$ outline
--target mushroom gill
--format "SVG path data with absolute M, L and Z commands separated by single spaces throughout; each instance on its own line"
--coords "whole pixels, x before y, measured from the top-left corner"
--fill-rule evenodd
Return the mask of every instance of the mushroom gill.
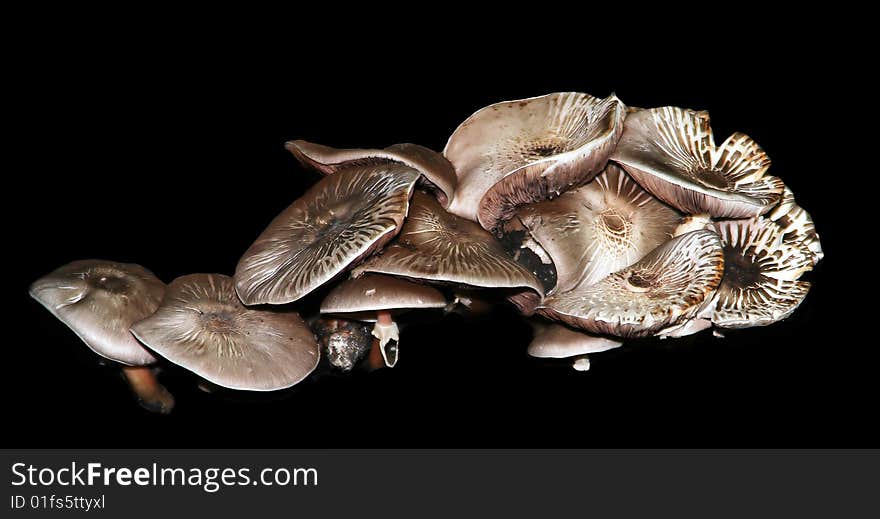
M 168 285 L 166 296 L 155 314 L 134 324 L 131 329 L 135 336 L 155 352 L 211 382 L 227 388 L 258 391 L 278 390 L 295 385 L 313 371 L 318 364 L 320 353 L 314 334 L 296 312 L 273 309 L 257 309 L 245 307 L 237 297 L 233 279 L 219 274 L 193 274 L 178 278 Z
M 790 242 L 799 242 L 805 245 L 811 252 L 814 265 L 818 263 L 824 256 L 819 237 L 810 214 L 796 204 L 793 192 L 786 186 L 779 205 L 767 214 L 767 218 L 773 221 L 782 228 L 783 240 Z
M 588 181 L 604 167 L 622 132 L 626 108 L 614 94 L 603 100 L 583 93 L 566 92 L 494 104 L 479 110 L 464 121 L 452 134 L 443 152 L 455 168 L 458 178 L 458 187 L 448 211 L 461 217 L 478 222 L 487 230 L 494 231 L 500 223 L 512 217 L 516 206 L 542 200 L 559 194 L 574 185 Z
M 757 143 L 743 133 L 735 133 L 719 146 L 715 146 L 708 113 L 672 107 L 664 107 L 633 112 L 626 117 L 623 134 L 611 159 L 620 164 L 644 188 L 662 200 L 688 214 L 707 213 L 714 217 L 745 218 L 762 214 L 770 210 L 780 200 L 784 186 L 781 179 L 765 174 L 770 165 L 770 159 Z
M 263 304 L 283 304 L 297 300 L 336 276 L 389 241 L 398 231 L 408 210 L 410 197 L 419 172 L 399 163 L 370 166 L 349 168 L 324 178 L 275 218 L 240 259 L 235 274 L 236 292 L 246 305 Z
M 672 237 L 681 220 L 679 213 L 650 195 L 617 166 L 610 163 L 601 174 L 588 184 L 562 194 L 557 198 L 521 207 L 517 210 L 517 215 L 533 237 L 553 260 L 557 275 L 556 293 L 568 291 L 579 285 L 591 285 L 609 274 L 634 263 Z
M 648 336 L 697 316 L 709 301 L 721 281 L 724 265 L 721 241 L 715 232 L 699 230 L 684 234 L 659 246 L 635 264 L 611 274 L 591 285 L 582 285 L 573 290 L 548 297 L 538 309 L 539 313 L 547 317 L 590 332 L 630 338 Z
M 725 260 L 724 277 L 718 289 L 711 322 L 720 328 L 739 328 L 768 325 L 790 316 L 804 299 L 810 287 L 810 283 L 798 280 L 802 274 L 812 269 L 814 256 L 806 244 L 787 234 L 785 229 L 769 219 L 758 217 L 753 219 L 724 221 L 716 224 L 723 246 Z

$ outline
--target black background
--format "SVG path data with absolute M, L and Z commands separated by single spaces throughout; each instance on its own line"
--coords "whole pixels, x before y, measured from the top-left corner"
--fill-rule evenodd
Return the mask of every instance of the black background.
M 703 47 L 685 30 L 684 41 L 663 40 L 670 35 L 559 39 L 478 38 L 468 29 L 329 31 L 302 38 L 303 26 L 322 21 L 291 20 L 289 28 L 274 32 L 197 24 L 180 27 L 152 26 L 129 33 L 129 26 L 34 35 L 20 40 L 14 52 L 22 65 L 21 93 L 12 101 L 23 116 L 13 143 L 26 159 L 13 171 L 18 190 L 7 192 L 7 223 L 17 240 L 4 297 L 13 304 L 4 374 L 8 405 L 5 443 L 21 447 L 874 447 L 879 431 L 868 415 L 876 409 L 875 352 L 867 342 L 847 335 L 863 317 L 840 280 L 858 278 L 844 259 L 851 237 L 846 228 L 846 198 L 830 179 L 843 174 L 838 144 L 845 106 L 846 75 L 833 56 L 819 55 L 824 43 L 803 35 L 773 44 L 757 20 L 751 28 L 762 40 Z M 399 142 L 415 142 L 440 151 L 454 128 L 474 111 L 490 103 L 568 89 L 604 96 L 614 92 L 633 107 L 673 105 L 710 110 L 717 141 L 738 130 L 755 138 L 773 158 L 772 173 L 783 178 L 815 220 L 827 256 L 809 276 L 814 285 L 804 304 L 790 319 L 766 328 L 729 332 L 723 341 L 705 333 L 674 341 L 644 340 L 594 358 L 591 371 L 577 374 L 565 363 L 528 358 L 529 327 L 506 307 L 480 323 L 449 316 L 439 324 L 407 327 L 397 368 L 343 375 L 322 374 L 277 395 L 207 394 L 196 389 L 195 380 L 180 369 L 169 368 L 161 378 L 178 399 L 171 416 L 154 416 L 138 408 L 115 369 L 98 365 L 96 358 L 70 331 L 27 296 L 27 284 L 66 262 L 89 257 L 141 263 L 165 281 L 193 272 L 232 273 L 239 257 L 270 220 L 319 177 L 300 168 L 282 146 L 287 139 L 300 138 L 337 147 L 382 147 Z

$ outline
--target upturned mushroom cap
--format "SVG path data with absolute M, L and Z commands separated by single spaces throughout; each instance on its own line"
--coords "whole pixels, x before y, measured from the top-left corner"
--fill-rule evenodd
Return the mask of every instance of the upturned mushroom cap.
M 87 346 L 100 356 L 126 365 L 139 366 L 155 362 L 156 358 L 140 344 L 128 330 L 132 324 L 154 313 L 163 298 L 165 286 L 154 274 L 140 265 L 98 260 L 78 260 L 63 266 L 34 282 L 30 287 L 29 294 L 79 336 Z
M 408 210 L 410 197 L 419 174 L 417 170 L 398 164 L 349 168 L 324 178 L 273 220 L 240 259 L 235 274 L 236 291 L 243 302 L 248 305 L 267 303 L 282 304 L 297 300 L 336 276 L 387 242 L 397 233 Z
M 630 113 L 626 119 L 625 129 L 611 158 L 622 165 L 642 187 L 669 204 L 688 214 L 707 213 L 714 217 L 745 218 L 765 213 L 779 202 L 783 189 L 782 180 L 765 174 L 770 165 L 770 159 L 757 143 L 743 133 L 734 133 L 720 146 L 715 146 L 708 113 L 672 107 L 662 107 Z
M 401 163 L 419 171 L 435 193 L 441 204 L 446 208 L 452 199 L 457 183 L 455 171 L 451 163 L 442 155 L 424 146 L 408 143 L 395 144 L 384 149 L 338 149 L 302 140 L 286 142 L 285 147 L 304 165 L 325 174 L 332 174 L 342 169 L 358 165 L 370 165 L 391 162 Z
M 784 240 L 790 242 L 799 242 L 805 245 L 812 253 L 814 266 L 825 256 L 811 216 L 803 209 L 797 205 L 792 191 L 786 187 L 779 205 L 770 212 L 767 217 L 781 227 Z
M 296 312 L 273 309 L 254 309 L 243 306 L 236 295 L 233 278 L 217 274 L 192 274 L 175 279 L 168 287 L 165 297 L 155 314 L 133 325 L 131 330 L 140 341 L 170 361 L 192 371 L 210 382 L 227 388 L 258 391 L 278 390 L 295 385 L 315 369 L 320 357 L 318 344 L 313 333 Z
M 433 287 L 394 277 L 378 274 L 366 274 L 356 278 L 348 279 L 330 291 L 322 302 L 320 310 L 322 314 L 342 314 L 388 310 L 443 308 L 448 304 L 442 293 Z
M 590 285 L 610 274 L 634 263 L 671 238 L 682 217 L 678 212 L 655 198 L 636 183 L 619 167 L 610 163 L 603 173 L 588 184 L 567 192 L 554 199 L 519 207 L 517 214 L 532 236 L 551 257 L 555 265 L 557 276 L 556 292 L 565 292 L 579 285 Z
M 566 358 L 605 351 L 622 346 L 623 342 L 609 338 L 593 335 L 580 331 L 573 330 L 563 325 L 552 323 L 537 325 L 533 323 L 534 336 L 527 350 L 530 356 L 540 358 Z
M 464 218 L 479 222 L 485 229 L 494 230 L 500 222 L 513 216 L 516 206 L 541 200 L 553 196 L 579 183 L 588 181 L 604 167 L 622 132 L 626 108 L 615 95 L 602 99 L 581 93 L 567 92 L 493 104 L 474 113 L 455 130 L 444 149 L 444 154 L 453 165 L 458 176 L 458 186 L 449 211 Z
M 701 230 L 688 233 L 668 241 L 631 266 L 611 274 L 593 285 L 582 285 L 574 290 L 548 297 L 538 309 L 542 315 L 594 333 L 625 337 L 640 337 L 647 336 L 696 316 L 710 300 L 721 280 L 724 267 L 722 247 L 718 235 L 711 231 Z
M 448 213 L 429 195 L 417 192 L 413 196 L 410 212 L 397 239 L 380 254 L 371 258 L 353 271 L 355 277 L 367 272 L 387 274 L 416 279 L 488 288 L 531 289 L 543 297 L 543 287 L 532 273 L 509 257 L 496 239 L 476 224 Z
M 814 256 L 804 243 L 795 239 L 795 235 L 786 236 L 785 229 L 769 219 L 758 217 L 753 219 L 718 222 L 716 225 L 723 244 L 725 260 L 724 276 L 716 296 L 717 302 L 710 320 L 717 326 L 724 328 L 739 328 L 768 325 L 790 316 L 804 299 L 810 287 L 810 283 L 798 280 L 803 273 L 812 269 Z

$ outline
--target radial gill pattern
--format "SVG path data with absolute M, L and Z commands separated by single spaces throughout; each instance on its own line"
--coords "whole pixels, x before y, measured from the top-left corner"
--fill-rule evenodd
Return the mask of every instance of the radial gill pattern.
M 579 285 L 591 285 L 609 274 L 634 263 L 661 244 L 671 238 L 682 216 L 675 210 L 661 202 L 644 190 L 616 165 L 609 164 L 601 174 L 588 184 L 567 192 L 554 199 L 519 207 L 517 214 L 532 236 L 552 259 L 556 267 L 558 281 L 555 292 L 565 292 Z
M 578 183 L 588 181 L 603 168 L 622 131 L 625 107 L 615 95 L 602 100 L 586 94 L 568 92 L 494 104 L 478 111 L 462 123 L 451 136 L 443 152 L 453 165 L 458 176 L 458 187 L 449 211 L 464 218 L 479 222 L 485 229 L 494 230 L 500 222 L 511 217 L 516 206 L 541 200 L 556 195 Z
M 786 186 L 781 203 L 766 216 L 782 228 L 783 239 L 788 242 L 799 242 L 805 245 L 812 253 L 814 265 L 820 261 L 824 256 L 818 234 L 810 214 L 797 205 L 792 191 Z
M 139 265 L 99 260 L 79 260 L 61 267 L 33 283 L 30 288 L 30 295 L 77 334 L 89 348 L 105 358 L 128 365 L 143 365 L 155 362 L 155 357 L 138 343 L 128 330 L 132 324 L 152 314 L 158 307 L 165 291 L 165 286 L 153 273 Z
M 193 274 L 176 279 L 168 287 L 165 299 L 154 315 L 133 325 L 132 332 L 145 344 L 164 357 L 214 383 L 227 388 L 261 391 L 277 390 L 292 386 L 307 376 L 318 365 L 319 349 L 314 335 L 297 313 L 290 311 L 252 309 L 242 305 L 237 296 L 232 278 L 217 274 Z
M 351 265 L 388 241 L 395 235 L 407 213 L 414 184 L 419 176 L 418 171 L 403 165 L 385 164 L 347 169 L 326 177 L 274 219 L 239 261 L 235 274 L 236 290 L 244 304 L 283 304 L 299 299 L 345 270 Z
M 710 231 L 702 230 L 688 233 L 668 241 L 631 266 L 611 274 L 593 285 L 583 285 L 574 290 L 548 297 L 538 311 L 549 318 L 559 320 L 572 326 L 596 333 L 625 337 L 641 337 L 653 334 L 673 325 L 694 317 L 702 310 L 720 283 L 724 268 L 724 259 L 719 236 Z
M 304 165 L 325 174 L 332 174 L 340 170 L 355 166 L 366 166 L 394 162 L 403 164 L 419 171 L 423 176 L 424 181 L 445 208 L 453 197 L 457 182 L 455 171 L 451 163 L 442 155 L 426 147 L 409 143 L 396 144 L 383 149 L 339 149 L 295 139 L 284 146 Z
M 745 218 L 762 214 L 771 209 L 780 199 L 784 187 L 781 179 L 765 174 L 770 165 L 770 159 L 757 143 L 744 134 L 734 133 L 720 146 L 715 146 L 708 113 L 673 107 L 665 107 L 633 112 L 627 117 L 623 134 L 611 159 L 619 163 L 646 189 L 662 200 L 689 214 L 708 213 L 714 217 Z
M 812 269 L 814 256 L 808 247 L 770 219 L 758 218 L 720 222 L 716 225 L 724 247 L 725 265 L 724 277 L 717 293 L 717 302 L 711 320 L 717 326 L 725 328 L 738 328 L 769 325 L 787 317 L 800 305 L 809 290 L 810 284 L 799 280 L 802 274 Z
M 356 276 L 363 272 L 372 272 L 396 275 L 411 278 L 489 288 L 529 288 L 543 296 L 543 289 L 541 284 L 530 271 L 510 258 L 496 239 L 477 225 L 448 213 L 429 195 L 416 192 L 413 197 L 411 210 L 398 238 L 379 255 L 375 256 L 353 271 Z

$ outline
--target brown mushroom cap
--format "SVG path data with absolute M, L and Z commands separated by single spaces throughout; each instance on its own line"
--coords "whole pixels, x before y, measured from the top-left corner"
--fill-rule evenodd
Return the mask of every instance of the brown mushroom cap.
M 784 241 L 803 243 L 812 253 L 814 266 L 825 256 L 811 216 L 803 209 L 797 205 L 792 191 L 786 187 L 779 205 L 770 212 L 767 217 L 781 227 Z
M 435 193 L 442 206 L 447 207 L 452 198 L 457 184 L 455 171 L 451 163 L 442 155 L 430 149 L 420 145 L 409 143 L 396 144 L 383 149 L 339 149 L 300 140 L 286 142 L 285 147 L 304 165 L 325 174 L 332 174 L 342 169 L 358 165 L 370 165 L 391 162 L 397 162 L 418 170 L 434 189 Z
M 565 292 L 581 284 L 590 285 L 610 274 L 636 262 L 657 247 L 671 238 L 681 219 L 681 214 L 655 198 L 637 184 L 619 167 L 610 163 L 603 173 L 588 184 L 567 192 L 554 199 L 519 207 L 517 214 L 534 238 L 552 259 L 556 267 L 557 281 L 555 292 Z
M 213 383 L 227 388 L 260 391 L 278 390 L 295 385 L 315 369 L 320 357 L 318 344 L 313 333 L 297 313 L 290 311 L 256 309 L 244 307 L 236 295 L 233 278 L 218 274 L 193 274 L 178 278 L 169 285 L 164 300 L 154 315 L 134 324 L 131 329 L 137 338 L 157 353 Z
M 796 240 L 792 234 L 786 239 L 785 229 L 769 219 L 758 217 L 747 220 L 722 221 L 716 224 L 724 249 L 725 263 L 724 276 L 716 296 L 717 302 L 710 320 L 717 326 L 724 328 L 739 328 L 768 325 L 790 316 L 804 299 L 810 287 L 809 283 L 798 280 L 803 273 L 812 269 L 814 256 L 804 243 Z
M 615 95 L 602 100 L 582 93 L 566 92 L 494 104 L 477 111 L 462 123 L 451 136 L 443 152 L 453 165 L 458 176 L 458 186 L 449 212 L 473 221 L 478 221 L 485 229 L 494 230 L 499 223 L 513 216 L 515 206 L 538 201 L 556 195 L 572 186 L 589 180 L 603 169 L 622 131 L 626 108 Z
M 563 325 L 552 323 L 545 324 L 532 326 L 535 330 L 534 336 L 528 348 L 528 354 L 533 357 L 542 358 L 566 358 L 601 352 L 620 347 L 623 343 L 614 339 L 593 335 L 580 331 L 573 330 Z
M 625 337 L 641 337 L 649 335 L 696 316 L 710 300 L 721 279 L 724 267 L 723 253 L 719 237 L 711 231 L 699 230 L 682 235 L 661 245 L 635 264 L 611 274 L 593 285 L 581 285 L 577 289 L 548 297 L 538 309 L 542 315 L 594 333 Z
M 29 294 L 72 330 L 91 349 L 100 356 L 126 365 L 139 366 L 155 362 L 156 358 L 138 342 L 128 330 L 132 324 L 154 313 L 163 298 L 165 286 L 154 274 L 140 265 L 98 260 L 80 260 L 65 265 L 34 282 L 30 287 Z
M 757 143 L 744 134 L 734 133 L 720 146 L 715 145 L 707 112 L 699 112 L 673 107 L 663 107 L 631 113 L 626 117 L 625 129 L 611 158 L 622 165 L 636 181 L 655 196 L 686 213 L 692 214 L 707 213 L 714 217 L 745 218 L 765 213 L 778 203 L 784 190 L 781 179 L 765 174 L 770 165 L 770 159 Z
M 248 305 L 265 303 L 280 304 L 292 302 L 308 294 L 387 242 L 397 233 L 408 210 L 410 197 L 419 174 L 416 170 L 399 164 L 382 165 L 350 168 L 324 178 L 273 220 L 239 261 L 235 275 L 236 291 L 243 302 Z
M 413 196 L 410 212 L 397 239 L 380 254 L 371 258 L 353 271 L 356 277 L 365 272 L 371 272 L 401 276 L 409 278 L 490 288 L 529 288 L 543 295 L 542 285 L 531 272 L 508 256 L 501 245 L 494 237 L 474 223 L 448 213 L 429 195 L 417 192 Z
M 328 293 L 321 305 L 320 312 L 326 314 L 337 314 L 391 310 L 434 308 L 444 308 L 448 304 L 442 293 L 435 288 L 403 279 L 379 274 L 366 274 L 357 278 L 349 279 L 343 282 Z

